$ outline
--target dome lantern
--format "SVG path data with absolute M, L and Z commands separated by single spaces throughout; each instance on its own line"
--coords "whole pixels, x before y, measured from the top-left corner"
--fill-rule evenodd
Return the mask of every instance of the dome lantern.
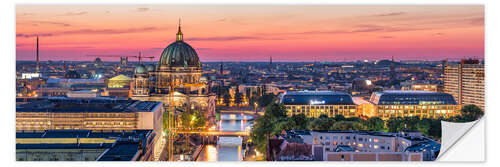
M 176 41 L 183 41 L 183 35 L 181 29 L 180 18 L 179 20 L 178 31 L 176 35 Z
M 179 28 L 176 37 L 176 41 L 170 44 L 165 48 L 161 54 L 160 60 L 157 64 L 157 70 L 161 70 L 170 68 L 175 67 L 185 67 L 183 68 L 193 67 L 201 69 L 201 63 L 198 56 L 196 52 L 190 45 L 183 41 L 183 35 L 181 31 L 180 22 L 179 23 Z

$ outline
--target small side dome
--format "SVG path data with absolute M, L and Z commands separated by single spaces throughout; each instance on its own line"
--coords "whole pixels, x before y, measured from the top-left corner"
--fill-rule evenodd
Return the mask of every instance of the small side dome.
M 150 64 L 146 65 L 146 68 L 147 72 L 151 72 L 155 71 L 155 66 L 153 64 Z
M 145 66 L 141 64 L 139 65 L 135 68 L 135 73 L 138 74 L 142 74 L 146 73 L 146 68 L 144 67 Z

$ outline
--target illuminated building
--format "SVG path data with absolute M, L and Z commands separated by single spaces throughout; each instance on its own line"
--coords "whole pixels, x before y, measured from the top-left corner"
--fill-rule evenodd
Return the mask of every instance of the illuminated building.
M 341 92 L 323 91 L 288 91 L 285 93 L 280 95 L 280 102 L 286 106 L 287 114 L 289 116 L 297 114 L 304 114 L 309 117 L 318 117 L 323 114 L 333 117 L 336 115 L 342 115 L 346 117 L 351 117 L 358 116 L 356 112 L 356 106 L 353 101 L 351 96 L 349 94 Z
M 366 116 L 376 116 L 385 119 L 393 117 L 405 117 L 418 116 L 421 118 L 437 118 L 442 117 L 446 118 L 458 115 L 462 106 L 458 105 L 450 94 L 436 92 L 420 91 L 386 91 L 382 92 L 374 92 L 369 100 L 375 107 L 373 111 Z
M 485 101 L 484 96 L 485 92 L 484 85 L 485 85 L 484 78 L 484 64 L 480 63 L 479 60 L 463 60 L 458 64 L 446 64 L 444 72 L 444 92 L 452 95 L 458 103 L 464 105 L 473 104 L 479 106 L 484 112 Z
M 136 67 L 134 74 L 132 85 L 132 99 L 144 101 L 156 101 L 163 102 L 166 112 L 169 106 L 175 107 L 175 111 L 185 112 L 186 111 L 201 111 L 208 119 L 210 123 L 215 123 L 215 95 L 209 94 L 208 90 L 207 81 L 202 79 L 202 65 L 196 52 L 192 47 L 183 40 L 180 24 L 176 36 L 176 41 L 170 44 L 164 49 L 156 66 L 150 65 L 145 66 L 141 64 Z M 168 101 L 172 97 L 173 103 Z
M 132 79 L 124 75 L 121 75 L 120 73 L 120 75 L 113 77 L 107 80 L 107 87 L 104 91 L 102 95 L 104 96 L 123 97 L 127 97 L 127 98 L 131 96 L 131 90 L 130 86 L 132 81 Z
M 42 93 L 44 97 L 59 96 L 66 96 L 69 91 L 87 90 L 91 90 L 96 92 L 100 92 L 106 88 L 106 84 L 104 79 L 58 79 L 51 78 L 47 79 L 46 84 L 40 89 L 43 89 Z
M 155 133 L 161 132 L 162 126 L 162 113 L 163 109 L 160 102 L 152 102 L 129 100 L 119 100 L 107 98 L 76 98 L 54 97 L 52 98 L 44 98 L 30 99 L 26 102 L 21 99 L 17 99 L 16 110 L 16 130 L 47 130 L 70 129 L 103 130 L 154 130 Z
M 107 87 L 110 88 L 125 88 L 129 87 L 132 80 L 132 79 L 124 75 L 120 75 L 113 77 L 109 79 L 108 80 Z
M 278 138 L 298 143 L 304 143 L 312 146 L 314 160 L 319 161 L 430 161 L 435 159 L 440 149 L 440 144 L 437 142 L 424 136 L 420 132 L 410 131 L 402 131 L 398 133 L 394 133 L 370 131 L 319 131 L 299 130 L 283 131 Z M 413 149 L 417 147 L 423 148 L 425 150 Z M 412 149 L 414 151 L 408 151 L 408 148 Z
M 438 92 L 438 85 L 436 84 L 427 83 L 421 82 L 423 83 L 417 82 L 413 82 L 409 83 L 402 83 L 401 86 L 402 84 L 401 90 L 405 91 L 409 90 L 418 91 L 425 91 Z M 407 85 L 404 85 L 405 84 Z
M 438 88 L 436 84 L 414 84 L 411 86 L 411 90 L 422 91 L 428 91 L 437 92 L 438 90 Z
M 158 148 L 154 133 L 150 130 L 118 131 L 102 131 L 80 130 L 48 130 L 46 131 L 20 131 L 16 132 L 16 160 L 19 161 L 150 161 L 158 152 Z

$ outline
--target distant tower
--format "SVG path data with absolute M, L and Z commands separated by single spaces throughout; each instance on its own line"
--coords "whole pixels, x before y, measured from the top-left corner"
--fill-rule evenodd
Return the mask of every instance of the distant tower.
M 390 67 L 390 78 L 392 81 L 396 79 L 395 67 L 394 56 L 392 56 Z
M 273 72 L 272 57 L 273 56 L 270 56 L 269 68 L 270 72 Z
M 220 75 L 223 75 L 223 62 L 221 60 L 220 67 Z
M 39 63 L 39 38 L 37 35 L 36 50 L 36 73 L 39 73 L 40 72 Z
M 128 57 L 120 57 L 120 62 L 121 66 L 127 66 L 128 62 Z

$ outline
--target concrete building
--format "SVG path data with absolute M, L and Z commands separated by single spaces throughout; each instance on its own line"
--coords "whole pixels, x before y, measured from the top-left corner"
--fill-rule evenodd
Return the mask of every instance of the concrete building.
M 150 130 L 118 131 L 65 130 L 48 130 L 44 131 L 18 131 L 16 134 L 16 160 L 19 161 L 149 161 L 161 150 L 157 150 L 159 145 L 155 139 L 156 135 Z
M 469 60 L 463 60 L 458 64 L 446 64 L 444 71 L 444 92 L 452 95 L 455 99 L 458 104 L 466 105 L 471 104 L 477 105 L 479 107 L 484 111 L 485 97 L 484 99 L 485 92 L 484 85 L 485 87 L 484 76 L 484 64 L 477 60 L 467 59 Z
M 27 100 L 17 98 L 16 111 L 16 130 L 47 130 L 68 129 L 105 130 L 154 130 L 155 133 L 160 133 L 162 130 L 162 118 L 163 110 L 161 102 L 140 101 L 132 100 L 119 100 L 107 98 L 75 98 L 54 97 L 50 98 L 43 98 L 31 99 Z
M 435 159 L 439 152 L 440 144 L 433 140 L 421 135 L 420 132 L 410 131 L 403 131 L 399 133 L 392 133 L 368 131 L 319 131 L 299 130 L 301 131 L 292 130 L 281 134 L 280 138 L 295 142 L 304 143 L 311 146 L 313 156 L 314 160 L 321 161 L 423 161 L 430 161 Z M 428 147 L 431 144 L 433 148 Z

